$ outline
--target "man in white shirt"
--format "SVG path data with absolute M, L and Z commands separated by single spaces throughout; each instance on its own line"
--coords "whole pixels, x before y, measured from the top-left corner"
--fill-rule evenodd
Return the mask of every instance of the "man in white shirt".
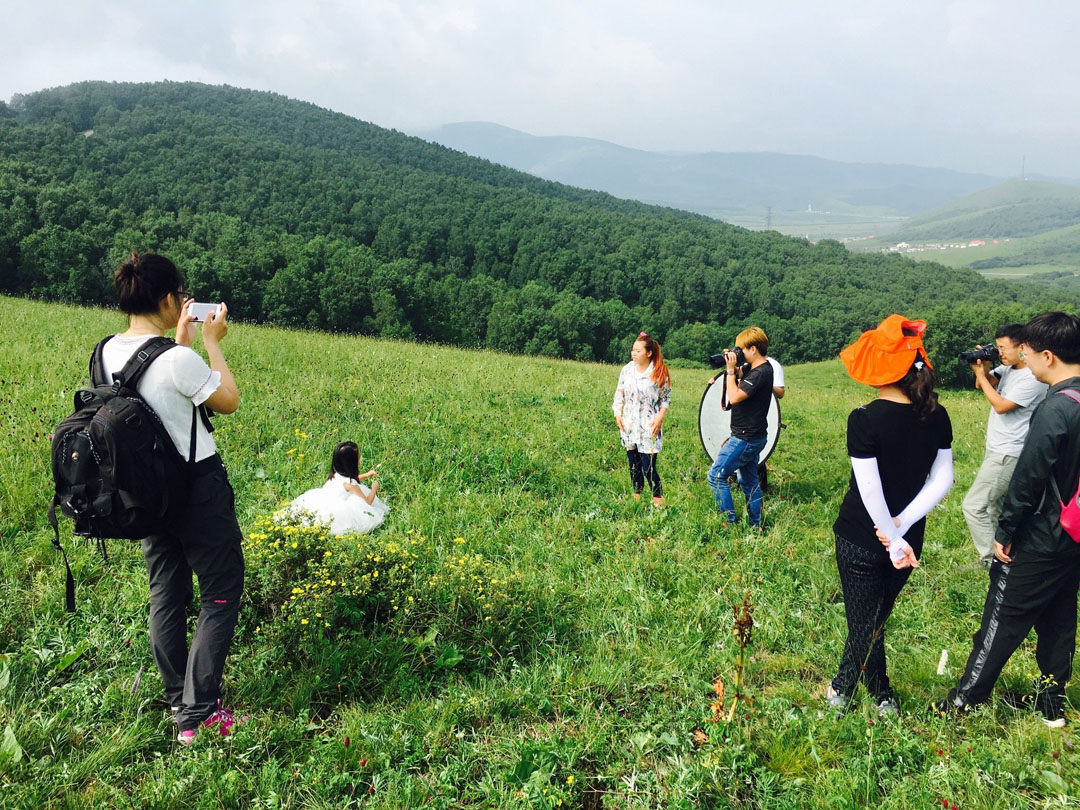
M 985 456 L 974 481 L 963 502 L 963 512 L 982 565 L 988 568 L 994 557 L 994 541 L 998 518 L 1009 483 L 1027 435 L 1032 412 L 1045 397 L 1048 386 L 1036 379 L 1019 352 L 1024 327 L 1019 324 L 1007 324 L 996 331 L 995 342 L 1003 364 L 988 372 L 988 364 L 980 361 L 971 364 L 975 377 L 975 386 L 985 395 L 991 406 L 986 433 Z
M 773 391 L 777 399 L 782 399 L 785 393 L 785 382 L 783 369 L 780 363 L 770 356 L 766 356 L 767 360 L 773 368 Z
M 785 393 L 785 381 L 783 368 L 780 363 L 771 356 L 767 356 L 766 359 L 773 369 L 773 392 L 777 400 L 782 399 Z M 768 473 L 766 464 L 763 460 L 759 465 L 758 471 L 760 488 L 763 495 L 768 494 Z

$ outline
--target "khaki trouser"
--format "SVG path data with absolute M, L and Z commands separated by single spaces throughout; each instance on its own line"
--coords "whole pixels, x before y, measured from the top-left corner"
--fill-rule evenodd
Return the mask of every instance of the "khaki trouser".
M 1017 462 L 1017 458 L 987 451 L 973 483 L 964 499 L 962 507 L 974 545 L 982 561 L 989 563 L 994 559 L 993 552 L 997 523 L 1007 489 Z

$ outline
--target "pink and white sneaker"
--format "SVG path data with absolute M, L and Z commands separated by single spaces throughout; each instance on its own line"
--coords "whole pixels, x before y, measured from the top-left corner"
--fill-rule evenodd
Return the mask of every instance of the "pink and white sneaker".
M 233 727 L 245 724 L 248 720 L 248 716 L 237 717 L 229 710 L 223 708 L 219 699 L 217 710 L 208 717 L 200 724 L 200 728 L 211 729 L 216 727 L 220 736 L 227 736 L 232 733 Z M 190 745 L 193 741 L 199 729 L 190 729 L 178 732 L 177 741 L 185 746 Z

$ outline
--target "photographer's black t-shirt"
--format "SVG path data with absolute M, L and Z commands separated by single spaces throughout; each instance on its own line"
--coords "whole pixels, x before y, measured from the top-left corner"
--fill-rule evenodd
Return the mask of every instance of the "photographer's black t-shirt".
M 898 515 L 922 489 L 939 450 L 951 448 L 952 434 L 951 422 L 945 408 L 939 405 L 925 423 L 919 420 L 912 405 L 881 399 L 877 399 L 852 411 L 848 417 L 847 440 L 848 456 L 855 458 L 875 458 L 886 503 L 892 515 Z M 862 502 L 855 477 L 852 472 L 848 490 L 833 526 L 834 533 L 848 541 L 879 554 L 883 560 L 888 558 L 887 551 L 877 538 L 872 520 Z M 918 557 L 921 553 L 926 518 L 913 525 L 904 536 Z
M 731 436 L 748 441 L 765 437 L 767 433 L 767 416 L 772 397 L 773 379 L 773 366 L 767 361 L 749 370 L 743 377 L 738 388 L 748 394 L 747 400 L 731 405 Z

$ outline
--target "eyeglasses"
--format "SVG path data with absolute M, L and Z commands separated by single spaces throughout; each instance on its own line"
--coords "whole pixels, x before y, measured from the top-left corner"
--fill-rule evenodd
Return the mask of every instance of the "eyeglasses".
M 190 292 L 182 289 L 176 293 L 182 305 L 188 301 L 193 299 L 194 295 Z

